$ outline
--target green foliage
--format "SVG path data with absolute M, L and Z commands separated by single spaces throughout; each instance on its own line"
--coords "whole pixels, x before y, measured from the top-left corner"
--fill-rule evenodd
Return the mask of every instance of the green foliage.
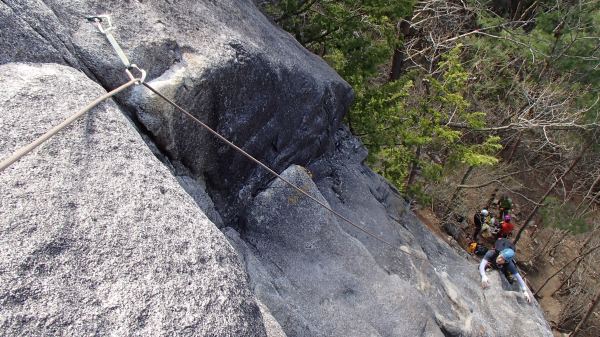
M 431 205 L 433 201 L 433 200 L 432 196 L 428 193 L 427 192 L 422 184 L 414 184 L 407 187 L 406 194 L 411 196 L 411 198 L 415 200 L 418 204 L 423 206 L 426 207 Z
M 499 139 L 495 137 L 473 140 L 465 138 L 464 130 L 485 126 L 485 113 L 472 110 L 464 95 L 469 76 L 460 61 L 461 47 L 454 48 L 444 56 L 437 66 L 443 75 L 436 77 L 419 72 L 411 72 L 396 81 L 390 82 L 383 79 L 382 66 L 388 62 L 399 43 L 396 26 L 400 19 L 409 15 L 412 10 L 413 0 L 403 1 L 372 0 L 368 1 L 348 0 L 325 0 L 319 1 L 281 0 L 267 9 L 282 27 L 292 33 L 300 43 L 325 59 L 355 90 L 355 102 L 346 119 L 353 133 L 360 136 L 369 150 L 368 161 L 372 167 L 401 189 L 423 201 L 427 199 L 422 185 L 440 180 L 447 165 L 464 164 L 474 166 L 495 164 L 497 160 L 493 155 L 499 145 Z M 411 186 L 407 186 L 407 178 L 412 171 L 415 178 Z M 465 125 L 463 129 L 453 128 L 450 123 Z M 444 154 L 436 158 L 436 153 Z
M 375 148 L 377 150 L 370 150 L 369 157 L 370 155 L 369 162 L 374 165 L 375 170 L 386 177 L 396 186 L 404 186 L 404 180 L 408 173 L 408 168 L 410 164 L 412 153 L 408 152 L 406 148 L 399 146 L 383 147 Z M 374 147 L 369 146 L 370 149 Z
M 482 11 L 477 17 L 477 22 L 479 26 L 484 27 L 491 27 L 498 26 L 504 23 L 505 19 L 499 16 L 495 15 L 491 12 L 487 11 Z
M 598 45 L 598 38 L 600 34 L 600 2 L 596 1 L 582 2 L 577 5 L 564 4 L 560 8 L 550 7 L 536 18 L 538 22 L 534 31 L 539 40 L 539 44 L 542 50 L 548 53 L 555 66 L 562 72 L 573 71 L 582 76 L 579 81 L 597 84 L 600 79 L 600 70 L 597 66 L 597 58 L 599 54 Z M 590 57 L 595 55 L 596 59 Z
M 544 1 L 537 3 L 534 23 L 524 26 L 519 25 L 482 7 L 474 5 L 481 30 L 491 34 L 486 36 L 474 35 L 462 41 L 466 46 L 468 64 L 478 81 L 472 85 L 473 100 L 500 104 L 499 110 L 508 111 L 521 109 L 528 102 L 521 92 L 534 92 L 537 88 L 554 86 L 553 90 L 575 95 L 573 110 L 592 108 L 588 115 L 595 117 L 600 111 L 594 103 L 598 97 L 600 78 L 598 39 L 600 35 L 600 2 L 596 1 L 574 3 L 560 0 L 549 2 Z
M 375 0 L 282 0 L 270 5 L 267 9 L 284 29 L 293 34 L 299 42 L 312 51 L 322 56 L 353 86 L 359 85 L 378 74 L 378 66 L 388 61 L 397 43 L 395 26 L 398 20 L 410 14 L 412 10 L 413 0 L 397 1 Z
M 396 186 L 410 194 L 423 190 L 420 185 L 438 181 L 442 176 L 445 166 L 462 163 L 470 166 L 493 165 L 499 161 L 492 155 L 501 147 L 499 137 L 487 137 L 480 143 L 470 141 L 464 137 L 464 131 L 449 126 L 450 122 L 464 125 L 466 130 L 485 126 L 485 113 L 469 110 L 470 105 L 463 95 L 466 88 L 468 76 L 460 61 L 460 45 L 443 56 L 439 66 L 443 75 L 439 78 L 416 72 L 410 73 L 399 80 L 375 87 L 363 88 L 357 95 L 357 99 L 351 115 L 351 122 L 357 134 L 361 136 L 370 151 L 369 162 L 377 171 L 393 182 Z M 419 181 L 413 182 L 415 186 L 405 186 L 412 165 L 420 169 Z M 433 158 L 437 153 L 445 153 L 445 157 L 440 160 Z
M 576 119 L 577 123 L 596 122 L 600 113 L 599 92 L 600 74 L 598 40 L 600 33 L 600 2 L 542 1 L 524 0 L 518 8 L 505 9 L 502 13 L 495 14 L 478 1 L 470 0 L 467 11 L 474 10 L 478 32 L 470 32 L 460 39 L 444 33 L 465 34 L 459 29 L 442 27 L 437 40 L 446 45 L 460 41 L 464 44 L 445 52 L 433 65 L 426 64 L 430 73 L 418 70 L 409 71 L 396 81 L 388 82 L 386 74 L 394 51 L 402 42 L 396 30 L 399 20 L 410 15 L 415 0 L 279 0 L 267 8 L 276 21 L 307 48 L 327 61 L 354 89 L 355 101 L 346 119 L 353 133 L 361 138 L 369 150 L 368 163 L 400 189 L 424 205 L 432 201 L 427 192 L 446 175 L 461 168 L 496 165 L 502 139 L 515 145 L 509 156 L 529 155 L 533 153 L 549 160 L 562 157 L 562 151 L 582 142 L 583 132 L 534 128 L 526 130 L 528 117 L 535 122 L 552 122 L 551 118 L 568 116 L 583 111 Z M 572 217 L 573 211 L 553 198 L 541 211 L 545 222 L 577 233 L 587 228 L 583 219 Z M 427 45 L 433 40 L 428 31 L 417 31 L 424 36 L 414 46 Z M 418 14 L 421 21 L 431 19 L 434 14 L 423 11 Z M 451 23 L 459 13 L 436 14 L 448 16 Z M 424 49 L 429 54 L 441 50 L 437 46 Z M 485 132 L 481 131 L 489 125 L 496 127 Z M 524 26 L 522 20 L 530 20 Z M 512 126 L 521 123 L 517 129 Z
M 540 213 L 542 217 L 544 224 L 555 228 L 567 230 L 574 234 L 583 233 L 587 232 L 590 228 L 586 222 L 582 217 L 578 217 L 573 214 L 577 213 L 574 206 L 570 204 L 564 204 L 558 199 L 554 197 L 550 197 L 546 199 L 546 203 L 541 209 Z

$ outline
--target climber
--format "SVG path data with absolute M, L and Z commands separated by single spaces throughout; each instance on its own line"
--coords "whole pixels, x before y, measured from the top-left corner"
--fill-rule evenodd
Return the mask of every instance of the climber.
M 477 237 L 482 228 L 482 224 L 487 220 L 488 212 L 485 208 L 480 211 L 475 213 L 474 218 L 473 218 L 475 226 L 475 230 L 473 234 L 473 241 L 477 241 Z
M 511 223 L 511 216 L 510 214 L 506 214 L 503 219 L 503 220 L 498 226 L 497 239 L 510 237 L 509 236 L 511 235 L 514 228 L 515 227 L 513 223 Z
M 508 281 L 512 284 L 515 278 L 518 281 L 524 297 L 528 303 L 531 303 L 531 297 L 529 294 L 527 286 L 518 271 L 514 261 L 515 248 L 511 241 L 505 238 L 497 240 L 494 248 L 488 251 L 483 258 L 479 266 L 479 270 L 481 277 L 482 288 L 486 288 L 489 287 L 489 280 L 486 274 L 486 268 L 489 267 L 495 268 L 503 272 Z
M 481 232 L 480 231 L 481 235 L 484 239 L 493 239 L 497 233 L 498 231 L 498 225 L 496 219 L 492 213 L 488 213 L 488 215 L 482 225 Z
M 502 219 L 505 215 L 509 214 L 513 206 L 512 199 L 506 195 L 502 195 L 498 202 L 498 203 L 499 214 Z

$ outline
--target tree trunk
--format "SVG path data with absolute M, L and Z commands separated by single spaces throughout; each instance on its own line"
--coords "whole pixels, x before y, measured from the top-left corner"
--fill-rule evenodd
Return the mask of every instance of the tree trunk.
M 589 318 L 593 312 L 600 301 L 600 291 L 598 291 L 594 299 L 591 303 L 589 310 L 586 313 L 582 319 L 578 324 L 575 329 L 569 336 L 570 337 L 576 337 L 580 331 L 583 326 Z
M 486 209 L 490 209 L 492 204 L 496 198 L 497 195 L 499 191 L 499 189 L 500 188 L 496 187 L 490 196 L 490 197 L 486 203 Z
M 541 250 L 535 250 L 537 251 L 535 255 L 531 258 L 529 262 L 530 264 L 535 263 L 540 256 L 544 254 L 545 254 L 546 249 L 550 243 L 554 240 L 554 238 L 558 232 L 559 231 L 553 231 L 552 235 L 546 242 Z
M 506 165 L 510 164 L 513 160 L 517 149 L 521 142 L 522 137 L 522 133 L 520 131 L 515 142 L 511 145 L 511 149 L 509 154 L 507 158 L 506 159 Z M 489 210 L 499 191 L 499 187 L 496 187 L 490 196 L 490 197 L 487 202 L 486 201 L 485 207 Z
M 559 182 L 576 166 L 581 159 L 583 155 L 592 142 L 588 140 L 588 142 L 581 151 L 579 155 L 575 158 L 571 164 L 561 175 L 546 191 L 542 197 L 535 206 L 524 222 L 521 228 L 518 232 L 513 243 L 515 247 L 523 232 L 527 227 L 530 222 L 537 213 L 540 207 Z
M 448 203 L 448 207 L 445 212 L 446 217 L 448 216 L 453 209 L 454 205 L 455 205 L 454 200 L 456 200 L 458 197 L 462 189 L 461 187 L 457 187 Z M 459 185 L 465 185 L 469 177 L 473 171 L 475 167 L 470 165 L 464 174 Z
M 600 191 L 596 193 L 585 207 L 579 214 L 579 215 L 583 217 L 588 210 L 597 200 L 600 195 Z
M 600 248 L 600 245 L 597 245 L 584 253 L 577 256 L 566 263 L 558 270 L 546 279 L 544 283 L 537 290 L 534 294 L 534 296 L 537 296 L 541 291 L 548 283 L 548 282 L 561 272 L 569 265 L 576 260 L 581 259 L 582 259 L 593 252 L 599 248 Z
M 404 49 L 400 46 L 395 48 L 392 60 L 388 83 L 399 79 L 401 74 L 405 59 Z M 398 25 L 398 31 L 397 38 L 399 41 L 404 39 L 408 36 L 410 32 L 410 18 L 401 21 Z
M 511 151 L 508 158 L 507 159 L 507 164 L 509 164 L 513 161 L 516 150 L 521 142 L 522 137 L 522 133 L 520 131 L 517 138 L 517 139 L 512 146 Z
M 600 171 L 597 177 L 590 187 L 586 195 L 579 204 L 577 208 L 576 207 L 576 211 L 580 211 L 579 210 L 588 198 L 592 195 L 592 202 L 597 194 L 597 193 L 592 194 L 595 188 L 600 182 Z M 585 210 L 584 208 L 584 213 L 586 209 L 587 211 L 587 206 Z
M 579 260 L 578 260 L 574 268 L 567 278 L 561 283 L 553 293 L 552 295 L 553 295 L 562 289 L 568 282 L 584 260 L 583 258 Z M 591 241 L 591 240 L 594 236 L 594 232 L 599 228 L 598 226 L 592 230 L 589 234 L 582 246 L 579 252 L 580 256 L 584 251 L 586 247 Z
M 391 82 L 399 79 L 401 74 L 402 67 L 404 63 L 404 50 L 400 47 L 399 47 L 394 50 L 394 53 L 392 58 L 391 69 L 389 75 L 388 82 Z
M 415 153 L 415 157 L 411 164 L 411 168 L 406 182 L 405 189 L 406 190 L 413 184 L 417 174 L 418 162 L 420 158 L 421 154 L 421 145 L 418 145 L 416 150 Z
M 563 288 L 568 282 L 572 277 L 574 274 L 578 269 L 580 265 L 584 260 L 584 258 L 582 258 L 578 260 L 575 266 L 569 275 L 557 288 L 552 294 L 553 295 L 555 294 Z

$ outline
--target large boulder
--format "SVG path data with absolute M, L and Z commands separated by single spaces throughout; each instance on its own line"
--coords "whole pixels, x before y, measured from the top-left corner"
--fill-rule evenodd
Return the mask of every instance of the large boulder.
M 171 173 L 151 152 L 136 131 L 113 102 L 109 101 L 101 105 L 0 174 L 0 336 L 89 336 L 94 335 L 193 336 L 266 336 L 261 314 L 235 252 L 223 235 L 198 208 L 190 196 L 185 193 Z M 66 66 L 52 65 L 9 64 L 0 66 L 0 157 L 4 158 L 103 93 L 103 89 L 80 72 Z
M 366 153 L 359 143 L 343 130 L 338 135 L 337 150 L 311 165 L 316 184 L 307 170 L 294 165 L 283 172 L 284 177 L 341 213 L 353 222 L 389 243 L 392 247 L 362 232 L 288 186 L 282 180 L 276 180 L 256 197 L 248 213 L 247 222 L 240 233 L 229 227 L 225 232 L 240 253 L 250 276 L 252 286 L 258 298 L 267 306 L 289 336 L 553 336 L 537 304 L 527 304 L 517 287 L 510 285 L 495 272 L 490 274 L 491 288 L 484 291 L 480 288 L 477 261 L 469 260 L 466 254 L 460 254 L 426 230 L 387 183 L 360 163 Z
M 325 152 L 351 100 L 351 88 L 323 61 L 303 48 L 290 35 L 274 26 L 256 7 L 252 0 L 230 0 L 210 1 L 187 0 L 174 2 L 153 0 L 143 1 L 110 1 L 8 0 L 0 3 L 0 22 L 10 22 L 10 29 L 1 29 L 0 38 L 4 46 L 11 46 L 11 52 L 0 53 L 0 62 L 29 61 L 61 62 L 79 68 L 107 88 L 115 87 L 127 80 L 121 63 L 103 35 L 90 23 L 85 20 L 85 16 L 109 13 L 116 28 L 113 33 L 132 62 L 147 70 L 149 83 L 197 117 L 276 170 L 281 171 L 292 163 L 305 165 L 312 159 Z M 193 173 L 195 179 L 205 180 L 217 207 L 227 222 L 235 221 L 239 209 L 243 209 L 252 196 L 269 178 L 266 172 L 212 136 L 144 88 L 140 87 L 133 91 L 119 96 L 119 101 L 126 106 L 169 159 Z

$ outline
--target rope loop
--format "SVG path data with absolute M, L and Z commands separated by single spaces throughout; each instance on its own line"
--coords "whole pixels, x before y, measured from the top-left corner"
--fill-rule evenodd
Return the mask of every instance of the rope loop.
M 125 71 L 130 79 L 131 80 L 135 80 L 135 83 L 138 85 L 144 82 L 147 74 L 146 71 L 140 68 L 135 64 L 131 64 L 131 66 L 125 70 Z M 139 78 L 134 77 L 134 76 L 130 70 L 131 70 L 134 69 L 138 71 L 140 76 Z

